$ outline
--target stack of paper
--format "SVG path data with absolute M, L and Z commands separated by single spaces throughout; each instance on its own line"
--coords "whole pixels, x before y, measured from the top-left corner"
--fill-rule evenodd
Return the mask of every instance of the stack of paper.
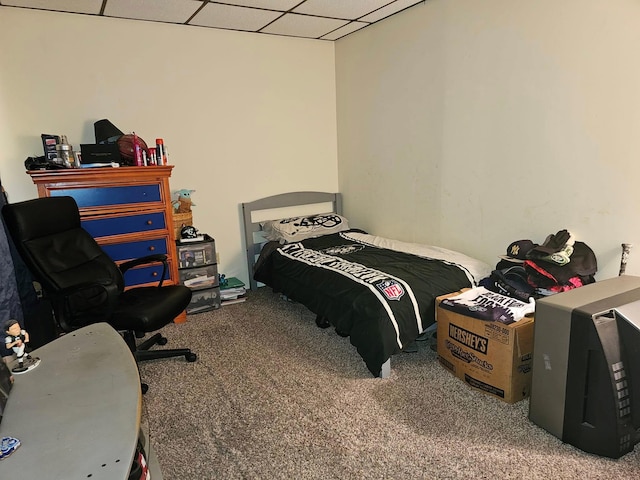
M 239 303 L 246 300 L 246 291 L 244 283 L 235 277 L 224 278 L 224 282 L 220 284 L 220 297 L 222 306 L 234 303 Z

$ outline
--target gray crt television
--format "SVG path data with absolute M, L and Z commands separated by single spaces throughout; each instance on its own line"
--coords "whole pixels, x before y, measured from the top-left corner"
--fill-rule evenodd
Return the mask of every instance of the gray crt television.
M 640 277 L 623 275 L 537 300 L 535 317 L 532 383 L 529 410 L 529 419 L 563 441 L 589 453 L 612 458 L 618 458 L 631 451 L 640 440 Z

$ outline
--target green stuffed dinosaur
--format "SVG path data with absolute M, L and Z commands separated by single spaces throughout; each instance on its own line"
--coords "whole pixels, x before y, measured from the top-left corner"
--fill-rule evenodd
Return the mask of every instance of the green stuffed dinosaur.
M 177 195 L 177 200 L 172 201 L 172 205 L 175 213 L 187 213 L 191 212 L 191 207 L 196 205 L 191 201 L 191 194 L 196 190 L 182 189 L 175 192 L 175 195 Z

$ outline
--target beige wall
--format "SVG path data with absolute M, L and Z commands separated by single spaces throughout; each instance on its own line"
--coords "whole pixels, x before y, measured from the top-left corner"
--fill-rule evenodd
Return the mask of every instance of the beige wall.
M 125 131 L 136 130 L 147 142 L 164 136 L 175 166 L 172 187 L 195 189 L 195 226 L 217 238 L 223 272 L 247 279 L 242 247 L 239 203 L 291 190 L 337 190 L 339 174 L 347 214 L 354 224 L 378 234 L 454 248 L 493 263 L 510 241 L 526 237 L 541 242 L 546 235 L 567 227 L 597 252 L 601 279 L 617 275 L 621 242 L 640 243 L 640 223 L 636 221 L 640 150 L 640 62 L 636 56 L 640 38 L 640 4 L 635 0 L 578 0 L 522 2 L 503 0 L 430 0 L 335 43 L 325 42 L 0 7 L 0 176 L 13 202 L 37 195 L 22 166 L 26 156 L 41 154 L 40 133 L 66 133 L 74 145 L 93 141 L 93 121 L 107 117 Z M 640 274 L 640 252 L 631 255 L 628 273 Z
M 215 237 L 221 261 L 220 271 L 247 280 L 240 220 L 240 203 L 291 190 L 337 190 L 337 146 L 335 108 L 334 44 L 326 42 L 153 23 L 0 7 L 0 176 L 12 202 L 35 197 L 38 193 L 23 169 L 25 157 L 42 155 L 41 133 L 66 134 L 74 147 L 94 141 L 93 122 L 106 117 L 125 132 L 134 131 L 149 143 L 155 143 L 155 137 L 164 137 L 174 167 L 172 189 L 194 188 L 194 226 Z
M 526 1 L 494 0 L 431 0 L 336 42 L 339 180 L 347 215 L 365 229 L 384 235 L 457 249 L 493 264 L 511 241 L 526 238 L 542 243 L 547 235 L 566 228 L 594 249 L 600 265 L 599 279 L 617 276 L 622 242 L 640 244 L 640 57 L 640 3 L 636 0 L 548 0 Z M 640 274 L 640 251 L 631 254 L 627 273 Z

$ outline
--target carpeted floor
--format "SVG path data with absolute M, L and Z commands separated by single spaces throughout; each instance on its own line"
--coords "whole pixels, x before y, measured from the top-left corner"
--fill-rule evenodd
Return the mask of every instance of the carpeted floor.
M 179 358 L 141 363 L 141 378 L 150 385 L 144 400 L 144 413 L 165 480 L 237 479 L 640 479 L 640 446 L 617 461 L 590 455 L 564 443 L 528 421 L 528 399 L 511 405 L 472 390 L 441 367 L 427 342 L 421 342 L 418 353 L 403 353 L 392 358 L 392 376 L 388 379 L 373 379 L 349 340 L 315 326 L 314 315 L 299 304 L 288 303 L 266 288 L 250 293 L 246 303 L 227 306 L 215 311 L 189 316 L 186 323 L 169 325 L 162 331 L 170 338 L 167 347 L 189 346 L 200 356 L 194 364 Z

